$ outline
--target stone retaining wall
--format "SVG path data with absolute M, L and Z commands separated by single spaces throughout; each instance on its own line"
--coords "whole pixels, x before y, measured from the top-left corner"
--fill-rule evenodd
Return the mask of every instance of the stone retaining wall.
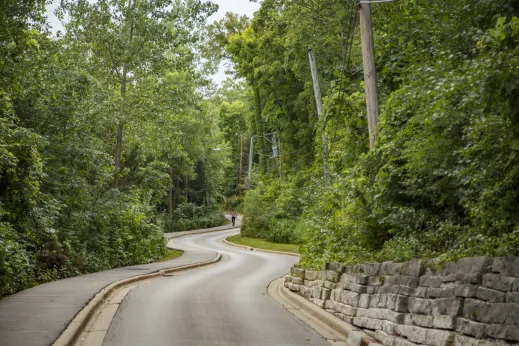
M 343 320 L 361 329 L 367 334 L 386 346 L 407 346 L 424 345 L 443 346 L 447 345 L 478 346 L 519 345 L 519 257 L 504 258 L 474 257 L 448 263 L 445 267 L 437 270 L 420 261 L 400 263 L 389 262 L 348 266 L 331 263 L 323 271 L 307 270 L 294 267 L 285 281 L 285 286 Z

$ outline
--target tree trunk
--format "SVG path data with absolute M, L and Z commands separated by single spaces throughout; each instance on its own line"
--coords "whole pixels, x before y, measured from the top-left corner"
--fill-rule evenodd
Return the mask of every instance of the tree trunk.
M 172 217 L 173 209 L 173 194 L 174 190 L 173 186 L 174 172 L 173 167 L 170 167 L 170 174 L 171 182 L 171 186 L 168 192 L 168 214 L 170 218 Z
M 122 152 L 123 132 L 125 116 L 126 87 L 127 77 L 127 64 L 124 62 L 123 67 L 121 82 L 120 95 L 121 98 L 120 103 L 120 117 L 118 127 L 117 137 L 116 141 L 115 160 L 115 173 L 113 187 L 118 189 L 120 185 L 120 175 L 122 167 Z M 130 49 L 132 43 L 134 27 L 133 16 L 130 22 L 129 45 Z M 132 8 L 135 8 L 135 0 L 133 2 Z

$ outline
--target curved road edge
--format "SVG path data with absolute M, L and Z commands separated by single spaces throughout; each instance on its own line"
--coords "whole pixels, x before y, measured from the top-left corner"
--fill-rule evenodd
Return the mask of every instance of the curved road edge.
M 268 287 L 268 294 L 276 301 L 283 306 L 290 312 L 314 329 L 326 339 L 330 343 L 334 345 L 349 346 L 382 346 L 377 341 L 373 340 L 366 334 L 358 328 L 342 320 L 325 310 L 320 308 L 304 298 L 286 288 L 284 285 L 285 278 L 283 277 L 271 282 Z
M 53 344 L 53 346 L 69 346 L 79 344 L 79 337 L 83 332 L 87 333 L 86 328 L 88 324 L 95 323 L 95 320 L 108 302 L 116 295 L 118 300 L 121 301 L 131 289 L 141 282 L 162 277 L 167 274 L 180 272 L 205 266 L 219 262 L 223 256 L 219 252 L 214 259 L 207 261 L 178 267 L 174 267 L 160 270 L 154 273 L 141 275 L 115 282 L 104 288 L 98 293 L 94 297 L 76 316 L 59 337 Z M 118 294 L 126 288 L 131 288 L 122 294 Z
M 142 277 L 146 280 L 166 274 L 176 267 L 186 271 L 185 265 L 196 265 L 207 262 L 209 264 L 218 257 L 218 252 L 201 249 L 182 248 L 173 243 L 175 238 L 193 234 L 225 231 L 239 228 L 241 219 L 239 217 L 235 226 L 227 225 L 206 229 L 183 232 L 176 234 L 164 234 L 169 241 L 167 247 L 185 251 L 181 256 L 170 261 L 124 267 L 72 277 L 39 285 L 25 290 L 0 300 L 0 339 L 3 346 L 47 346 L 54 345 L 62 336 L 67 328 L 84 324 L 80 321 L 88 316 L 88 312 L 80 313 L 90 304 L 94 304 L 121 285 L 129 285 Z M 74 333 L 67 333 L 69 340 Z
M 262 252 L 278 254 L 283 255 L 287 255 L 296 257 L 300 257 L 300 255 L 296 253 L 289 252 L 285 252 L 272 250 L 268 250 L 259 248 L 255 248 L 243 245 L 233 243 L 228 240 L 229 237 L 225 239 L 224 238 L 223 242 L 228 245 L 235 247 L 241 248 L 253 251 L 258 251 Z

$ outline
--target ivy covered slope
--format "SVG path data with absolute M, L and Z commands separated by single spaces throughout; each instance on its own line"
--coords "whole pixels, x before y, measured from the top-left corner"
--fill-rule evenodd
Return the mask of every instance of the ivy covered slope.
M 351 0 L 263 0 L 260 9 L 251 20 L 231 14 L 211 27 L 214 49 L 233 61 L 238 76 L 246 79 L 250 95 L 250 134 L 278 133 L 280 137 L 283 177 L 279 176 L 279 158 L 273 159 L 269 143 L 263 138 L 256 139 L 251 190 L 245 195 L 243 234 L 287 242 L 304 242 L 302 264 L 316 266 L 330 260 L 348 263 L 419 258 L 453 259 L 458 257 L 479 255 L 510 256 L 519 254 L 519 5 L 515 0 L 463 0 L 415 1 L 408 0 L 372 5 L 376 59 L 381 110 L 378 139 L 374 149 L 369 149 L 357 4 Z M 312 47 L 316 58 L 324 104 L 324 116 L 318 121 L 306 47 Z
M 166 253 L 163 232 L 218 225 L 225 221 L 218 203 L 225 170 L 228 165 L 228 149 L 218 127 L 218 114 L 208 93 L 210 85 L 207 78 L 211 67 L 201 64 L 199 53 L 207 17 L 216 10 L 216 6 L 195 1 L 126 1 L 122 0 L 62 1 L 57 14 L 64 19 L 65 32 L 54 36 L 45 22 L 45 0 L 7 0 L 0 4 L 0 297 L 48 281 L 84 273 L 157 260 Z

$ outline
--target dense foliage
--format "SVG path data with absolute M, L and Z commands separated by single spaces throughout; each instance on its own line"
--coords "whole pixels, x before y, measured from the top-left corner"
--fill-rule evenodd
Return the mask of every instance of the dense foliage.
M 53 36 L 45 22 L 45 1 L 35 0 L 22 1 L 8 0 L 0 4 L 0 297 L 40 283 L 83 273 L 157 260 L 165 253 L 163 232 L 201 226 L 213 226 L 223 223 L 223 213 L 218 209 L 227 162 L 228 150 L 218 127 L 218 113 L 207 93 L 210 85 L 198 51 L 203 39 L 206 19 L 217 9 L 214 5 L 193 0 L 135 1 L 113 0 L 85 1 L 62 1 L 58 11 L 67 31 Z M 197 211 L 186 216 L 199 219 L 190 225 L 174 226 L 188 209 Z
M 246 194 L 243 234 L 283 241 L 304 241 L 302 264 L 319 265 L 329 260 L 351 262 L 435 257 L 443 260 L 472 255 L 519 255 L 519 17 L 519 2 L 512 0 L 460 0 L 422 1 L 408 0 L 372 5 L 377 69 L 381 109 L 378 140 L 374 149 L 369 150 L 357 4 L 351 0 L 263 0 L 260 9 L 251 20 L 231 14 L 211 28 L 214 46 L 223 49 L 222 55 L 231 58 L 238 75 L 246 79 L 249 92 L 249 135 L 277 132 L 281 138 L 283 177 L 278 174 L 279 158 L 273 158 L 268 142 L 259 138 L 255 147 L 252 189 Z M 307 53 L 307 46 L 312 47 L 317 60 L 325 113 L 321 121 L 317 118 Z

